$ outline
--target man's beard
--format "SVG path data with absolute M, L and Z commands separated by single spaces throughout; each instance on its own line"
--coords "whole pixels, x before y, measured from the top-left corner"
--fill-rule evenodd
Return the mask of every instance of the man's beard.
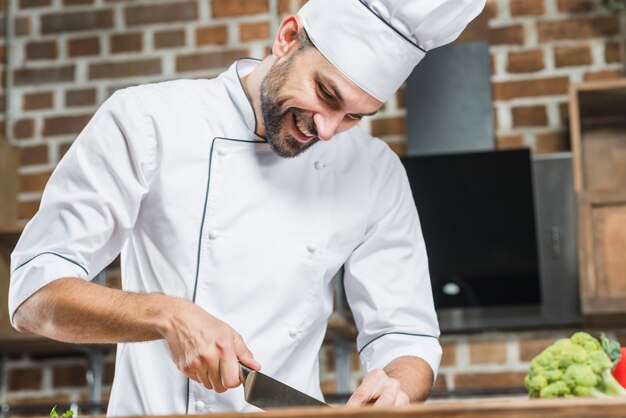
M 265 126 L 265 134 L 268 142 L 275 153 L 283 158 L 291 158 L 300 154 L 319 141 L 313 120 L 304 112 L 297 108 L 289 108 L 283 111 L 284 100 L 279 99 L 281 88 L 288 76 L 294 60 L 298 54 L 298 51 L 283 63 L 275 64 L 267 73 L 261 85 L 261 110 Z M 316 137 L 305 143 L 299 141 L 290 134 L 281 131 L 288 130 L 293 118 L 293 123 L 298 123 L 305 131 Z

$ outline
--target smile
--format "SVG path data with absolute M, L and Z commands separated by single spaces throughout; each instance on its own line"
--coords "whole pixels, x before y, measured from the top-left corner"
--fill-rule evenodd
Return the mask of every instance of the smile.
M 306 143 L 312 140 L 315 136 L 311 134 L 302 122 L 298 122 L 296 118 L 295 113 L 292 112 L 292 129 L 294 136 L 299 142 Z

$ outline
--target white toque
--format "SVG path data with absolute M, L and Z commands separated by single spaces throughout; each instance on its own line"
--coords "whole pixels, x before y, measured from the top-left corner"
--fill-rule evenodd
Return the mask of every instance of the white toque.
M 453 42 L 471 21 L 483 10 L 486 0 L 310 0 L 298 11 L 308 35 L 315 46 L 336 68 L 357 85 L 379 101 L 384 102 L 391 97 L 429 50 Z

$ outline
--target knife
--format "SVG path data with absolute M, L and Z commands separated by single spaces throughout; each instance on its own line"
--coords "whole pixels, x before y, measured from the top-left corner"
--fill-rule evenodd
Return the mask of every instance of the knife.
M 244 395 L 247 402 L 263 410 L 271 408 L 292 407 L 305 406 L 330 407 L 325 403 L 320 401 L 264 374 L 240 364 L 240 379 L 244 387 Z

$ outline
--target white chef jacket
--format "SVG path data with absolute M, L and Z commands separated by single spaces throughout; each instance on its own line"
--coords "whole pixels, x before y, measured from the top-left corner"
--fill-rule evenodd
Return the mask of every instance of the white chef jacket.
M 345 287 L 358 329 L 357 347 L 365 369 L 381 368 L 400 355 L 413 355 L 425 359 L 436 374 L 441 355 L 424 243 L 414 202 L 402 163 L 386 144 L 355 127 L 326 142 L 320 142 L 296 158 L 287 159 L 277 156 L 263 139 L 255 135 L 255 116 L 239 79 L 257 66 L 259 61 L 241 60 L 214 80 L 175 80 L 116 91 L 98 110 L 54 171 L 43 195 L 40 209 L 27 226 L 12 256 L 9 307 L 11 318 L 19 305 L 41 287 L 62 276 L 90 280 L 120 253 L 123 289 L 136 292 L 154 292 L 189 299 L 239 332 L 266 373 L 320 399 L 318 354 L 333 305 L 333 276 L 345 264 Z M 165 340 L 119 344 L 108 411 L 109 416 L 153 415 L 257 410 L 245 402 L 241 387 L 219 395 L 188 379 L 173 365 Z

